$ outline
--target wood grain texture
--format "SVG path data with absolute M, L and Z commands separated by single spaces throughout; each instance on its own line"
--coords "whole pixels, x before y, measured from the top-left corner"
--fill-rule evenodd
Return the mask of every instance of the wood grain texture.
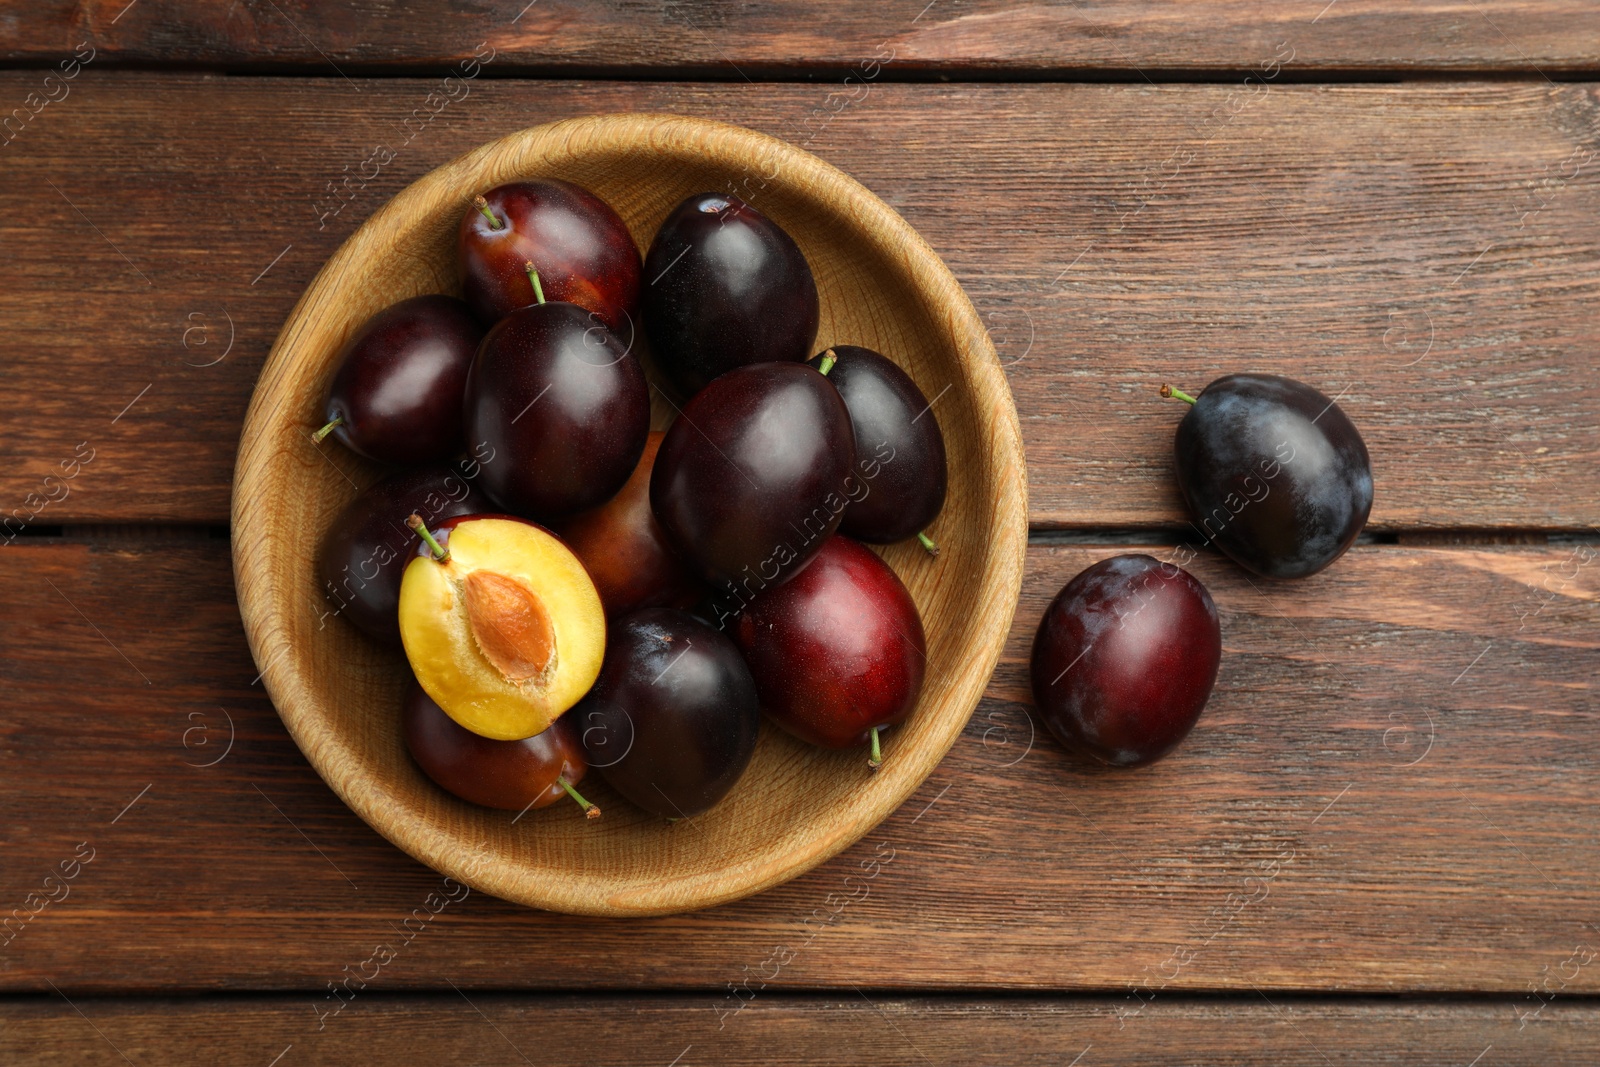
M 940 260 L 883 201 L 832 167 L 775 139 L 723 124 L 651 115 L 623 115 L 550 124 L 509 135 L 414 182 L 340 247 L 297 304 L 264 367 L 241 434 L 234 494 L 234 570 L 245 629 L 268 691 L 301 749 L 345 802 L 408 853 L 478 889 L 527 905 L 588 914 L 643 915 L 704 908 L 754 893 L 802 873 L 858 840 L 917 789 L 959 736 L 983 692 L 1010 627 L 1028 534 L 1025 480 L 1016 413 L 998 359 L 970 302 Z M 368 318 L 397 300 L 437 291 L 453 268 L 459 220 L 479 191 L 512 181 L 563 176 L 593 190 L 613 206 L 641 243 L 681 201 L 705 189 L 734 189 L 759 174 L 763 212 L 795 239 L 813 271 L 822 309 L 817 348 L 854 341 L 895 357 L 929 397 L 943 384 L 938 414 L 949 454 L 948 495 L 933 530 L 948 546 L 934 559 L 912 541 L 884 550 L 916 602 L 927 637 L 927 671 L 917 705 L 889 743 L 881 771 L 870 774 L 862 751 L 824 752 L 773 729 L 764 730 L 745 775 L 727 798 L 686 828 L 623 809 L 596 824 L 578 818 L 517 826 L 496 812 L 447 798 L 414 766 L 393 719 L 407 673 L 401 658 L 340 624 L 329 628 L 322 584 L 304 546 L 331 526 L 358 491 L 356 483 L 330 474 L 300 415 L 322 402 L 346 344 Z M 486 464 L 519 461 L 491 450 L 477 455 Z M 730 611 L 744 602 L 719 589 Z
M 863 1063 L 953 1063 L 1018 1067 L 1105 1064 L 1148 1065 L 1386 1065 L 1487 1063 L 1536 1067 L 1591 1064 L 1600 1011 L 1591 1003 L 1553 1003 L 1537 1021 L 1524 1026 L 1506 1003 L 1448 1003 L 1264 998 L 1255 994 L 1236 1002 L 1159 1000 L 1131 1018 L 1121 1001 L 1083 998 L 911 998 L 852 992 L 819 998 L 768 994 L 723 1028 L 703 996 L 521 996 L 490 993 L 363 997 L 321 1030 L 303 998 L 249 997 L 183 1002 L 52 998 L 0 1004 L 0 1054 L 15 1067 L 95 1067 L 139 1063 L 203 1063 L 217 1067 L 262 1067 L 281 1053 L 281 1065 L 373 1063 L 466 1063 L 489 1067 L 561 1062 L 697 1067 L 716 1064 L 855 1065 Z
M 316 777 L 261 692 L 240 629 L 223 541 L 17 544 L 0 552 L 0 577 L 14 606 L 0 676 L 8 705 L 0 726 L 0 914 L 39 909 L 0 949 L 0 988 L 78 993 L 256 988 L 311 990 L 330 1011 L 328 985 L 366 972 L 372 994 L 411 989 L 701 988 L 725 1012 L 754 992 L 828 987 L 1115 990 L 1128 1008 L 1195 990 L 1482 991 L 1524 1010 L 1600 989 L 1595 950 L 1600 909 L 1594 680 L 1600 675 L 1600 572 L 1593 545 L 1435 548 L 1358 547 L 1322 576 L 1270 587 L 1207 555 L 1191 564 L 1221 610 L 1225 656 L 1213 702 L 1182 749 L 1147 770 L 1119 774 L 1086 766 L 1034 731 L 1024 663 L 1034 627 L 1052 593 L 1111 546 L 1034 547 L 1012 637 L 986 699 L 943 765 L 875 834 L 803 877 L 752 899 L 697 914 L 626 922 L 535 913 L 476 893 L 430 912 L 430 896 L 449 887 L 370 830 Z M 95 854 L 64 891 L 43 881 L 86 842 Z M 376 945 L 396 954 L 373 978 Z
M 1228 369 L 1278 370 L 1340 396 L 1375 457 L 1374 528 L 1580 526 L 1600 522 L 1600 417 L 1586 379 L 1600 341 L 1599 111 L 1593 86 L 1505 83 L 1354 86 L 875 85 L 824 124 L 827 86 L 470 82 L 470 94 L 425 125 L 411 115 L 443 82 L 252 79 L 98 72 L 91 65 L 0 152 L 0 311 L 0 518 L 225 522 L 238 427 L 268 348 L 306 284 L 358 222 L 432 167 L 532 121 L 623 110 L 664 110 L 737 122 L 807 146 L 891 203 L 949 264 L 991 330 L 1021 413 L 1035 526 L 1110 527 L 1181 524 L 1181 502 L 1170 481 L 1170 434 L 1181 414 L 1154 396 L 1161 379 L 1196 387 Z M 42 482 L 85 441 L 96 456 L 52 503 Z M 39 73 L 0 76 L 0 97 L 23 101 Z
M 1175 6 L 1155 0 L 1092 0 L 1064 5 L 1025 0 L 855 0 L 820 8 L 793 0 L 662 4 L 631 0 L 484 0 L 406 9 L 402 18 L 383 0 L 324 5 L 310 0 L 253 0 L 225 5 L 186 0 L 88 0 L 34 4 L 8 0 L 16 12 L 0 38 L 0 60 L 39 62 L 87 39 L 111 62 L 260 68 L 294 67 L 317 73 L 447 65 L 485 40 L 499 51 L 498 63 L 522 73 L 701 72 L 731 77 L 839 73 L 875 55 L 892 55 L 895 75 L 994 73 L 1014 78 L 1084 70 L 1195 72 L 1252 68 L 1285 40 L 1294 41 L 1307 68 L 1344 71 L 1509 70 L 1553 72 L 1594 68 L 1600 61 L 1591 8 L 1581 0 L 1412 0 L 1309 0 L 1290 4 L 1261 0 L 1200 0 Z

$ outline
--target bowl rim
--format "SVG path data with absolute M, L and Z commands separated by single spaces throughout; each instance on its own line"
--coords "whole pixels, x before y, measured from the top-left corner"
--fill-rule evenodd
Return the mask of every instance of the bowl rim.
M 437 167 L 402 189 L 358 227 L 324 263 L 291 309 L 257 378 L 239 440 L 231 506 L 233 571 L 240 612 L 250 649 L 272 704 L 306 759 L 341 800 L 379 834 L 429 868 L 489 894 L 522 905 L 575 914 L 642 916 L 699 910 L 741 899 L 801 875 L 860 840 L 915 792 L 949 751 L 975 711 L 1008 638 L 1020 591 L 1027 541 L 1026 478 L 1019 422 L 1010 388 L 981 319 L 948 267 L 908 222 L 870 190 L 831 164 L 788 142 L 744 127 L 676 114 L 629 112 L 571 118 L 507 133 Z M 357 752 L 338 738 L 291 648 L 282 608 L 288 589 L 272 574 L 251 573 L 250 561 L 266 553 L 272 540 L 264 514 L 277 394 L 292 367 L 298 324 L 314 313 L 381 242 L 392 225 L 459 198 L 454 190 L 492 158 L 511 155 L 532 160 L 598 139 L 614 143 L 626 138 L 670 147 L 676 153 L 727 163 L 730 158 L 771 160 L 785 174 L 804 174 L 807 197 L 841 206 L 880 252 L 903 263 L 918 291 L 936 295 L 950 335 L 969 339 L 956 356 L 980 401 L 972 406 L 979 434 L 992 450 L 994 536 L 986 543 L 976 578 L 978 602 L 1004 607 L 952 672 L 950 691 L 941 698 L 965 707 L 965 713 L 947 715 L 920 747 L 897 754 L 860 794 L 871 802 L 830 833 L 809 839 L 803 847 L 749 862 L 693 885 L 694 897 L 651 900 L 612 896 L 562 880 L 535 885 L 437 825 L 394 814 L 391 796 Z

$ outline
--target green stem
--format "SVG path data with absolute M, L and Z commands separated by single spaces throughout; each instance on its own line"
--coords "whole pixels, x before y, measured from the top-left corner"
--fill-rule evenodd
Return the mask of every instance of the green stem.
M 525 269 L 531 282 L 537 303 L 542 305 L 546 302 L 539 276 L 537 271 L 531 261 L 525 261 Z
M 916 536 L 918 540 L 928 553 L 933 556 L 938 556 L 940 550 L 938 544 L 925 532 L 919 531 Z
M 821 355 L 818 371 L 823 375 L 827 375 L 837 362 L 837 358 L 833 349 L 830 348 Z
M 498 230 L 502 228 L 504 224 L 493 212 L 484 196 L 480 195 L 474 198 L 474 203 L 477 208 L 487 219 L 493 229 Z
M 1163 384 L 1160 389 L 1160 395 L 1164 398 L 1174 398 L 1179 399 L 1191 405 L 1196 404 L 1196 399 L 1188 394 L 1169 385 Z
M 407 518 L 407 524 L 413 531 L 417 532 L 427 544 L 438 562 L 448 562 L 450 558 L 450 552 L 439 543 L 426 527 L 419 515 L 413 514 Z
M 581 795 L 569 781 L 564 777 L 558 777 L 557 782 L 566 792 L 569 796 L 583 808 L 587 819 L 595 819 L 601 817 L 601 810 Z
M 343 423 L 342 417 L 335 417 L 323 426 L 312 435 L 312 440 L 317 443 L 321 442 L 336 428 Z
M 873 771 L 877 771 L 882 762 L 882 755 L 880 741 L 880 731 L 882 727 L 874 726 L 870 730 L 871 753 L 869 759 L 869 768 Z

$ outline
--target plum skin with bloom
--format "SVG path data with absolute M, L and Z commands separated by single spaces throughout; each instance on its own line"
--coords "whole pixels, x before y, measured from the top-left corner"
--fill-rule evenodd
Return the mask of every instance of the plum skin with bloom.
M 1229 374 L 1206 385 L 1180 423 L 1173 438 L 1176 477 L 1198 533 L 1245 568 L 1266 578 L 1285 579 L 1308 577 L 1326 568 L 1351 547 L 1370 515 L 1374 493 L 1370 457 L 1358 429 L 1333 399 L 1294 379 L 1264 374 Z

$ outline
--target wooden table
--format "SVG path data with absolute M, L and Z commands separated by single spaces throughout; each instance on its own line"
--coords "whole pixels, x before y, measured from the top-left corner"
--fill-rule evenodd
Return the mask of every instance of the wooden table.
M 0 23 L 0 228 L 0 579 L 7 619 L 0 675 L 0 1062 L 36 1064 L 589 1063 L 1593 1063 L 1600 1012 L 1600 723 L 1600 524 L 1600 82 L 1600 19 L 1591 0 L 1159 0 L 666 3 L 488 0 L 446 11 L 294 0 L 11 0 Z M 349 813 L 303 760 L 255 678 L 230 582 L 228 499 L 236 436 L 254 381 L 282 320 L 326 256 L 387 198 L 436 165 L 512 128 L 619 109 L 710 115 L 784 137 L 839 165 L 896 207 L 946 259 L 990 325 L 1016 397 L 1028 454 L 1033 545 L 1011 645 L 963 739 L 912 800 L 859 845 L 793 884 L 708 913 L 629 923 L 538 914 L 471 893 L 406 937 L 399 925 L 442 884 Z M 1268 585 L 1209 555 L 1193 565 L 1221 609 L 1226 653 L 1212 705 L 1183 749 L 1144 772 L 1102 772 L 1065 755 L 1031 716 L 1024 656 L 1042 607 L 1065 580 L 1098 557 L 1185 537 L 1169 452 L 1176 412 L 1154 393 L 1244 368 L 1288 373 L 1339 397 L 1373 450 L 1378 497 L 1366 535 L 1334 569 L 1304 583 Z M 478 54 L 469 94 L 446 97 L 444 77 Z M 351 973 L 366 976 L 347 1004 L 327 991 Z M 373 974 L 375 945 L 400 946 Z M 876 857 L 875 878 L 843 882 Z

